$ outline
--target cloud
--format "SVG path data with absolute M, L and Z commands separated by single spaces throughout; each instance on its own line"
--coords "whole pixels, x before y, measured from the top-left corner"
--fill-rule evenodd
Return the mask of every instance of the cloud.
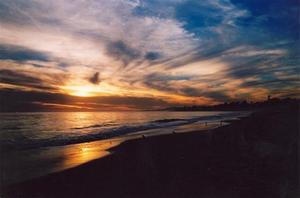
M 32 77 L 27 75 L 18 73 L 10 70 L 3 69 L 1 70 L 0 71 L 0 76 L 1 82 L 8 83 L 26 84 L 29 83 L 34 84 L 41 83 L 41 80 L 37 78 Z
M 0 83 L 4 83 L 14 85 L 28 87 L 50 91 L 54 89 L 54 88 L 49 85 L 44 85 L 43 81 L 40 79 L 26 74 L 20 73 L 14 71 L 3 69 L 1 70 L 0 71 Z
M 161 58 L 161 54 L 158 52 L 147 52 L 145 55 L 145 59 L 150 60 L 150 61 L 157 60 L 157 59 Z
M 159 17 L 162 18 L 169 18 L 173 16 L 175 11 L 176 6 L 181 2 L 184 0 L 163 0 L 165 1 L 157 0 L 140 0 L 138 5 L 133 9 L 133 14 L 139 16 Z
M 198 83 L 200 82 L 190 77 L 178 76 L 163 76 L 159 74 L 150 74 L 144 79 L 144 83 L 148 88 L 164 91 L 172 94 L 176 94 L 189 97 L 200 97 L 209 99 L 213 99 L 219 101 L 226 101 L 230 99 L 230 96 L 225 92 L 228 90 L 222 90 L 222 88 L 216 89 L 215 90 L 206 86 L 202 83 Z
M 246 57 L 263 56 L 283 56 L 287 54 L 287 50 L 285 49 L 262 49 L 256 48 L 253 46 L 238 46 L 240 47 L 233 48 L 226 51 L 222 54 L 224 55 L 238 57 Z
M 93 84 L 99 84 L 101 81 L 99 76 L 99 72 L 96 72 L 93 76 L 89 78 L 89 82 Z
M 140 57 L 140 52 L 137 50 L 127 45 L 125 42 L 121 41 L 116 41 L 114 42 L 110 42 L 107 46 L 106 50 L 107 54 L 117 60 L 120 60 L 124 65 L 125 66 L 129 64 L 132 61 Z
M 171 102 L 179 101 L 183 104 L 201 102 L 199 98 L 208 103 L 220 102 L 229 98 L 247 97 L 257 99 L 269 92 L 283 93 L 287 95 L 298 87 L 295 74 L 299 73 L 300 58 L 299 53 L 298 23 L 299 3 L 295 0 L 286 1 L 282 0 L 267 1 L 249 0 L 123 0 L 108 1 L 104 0 L 73 0 L 57 1 L 15 0 L 15 1 L 0 1 L 0 50 L 1 88 L 10 87 L 31 90 L 49 90 L 62 93 L 72 93 L 84 88 L 95 95 L 115 95 L 119 100 L 133 97 L 132 101 L 144 101 L 135 98 L 156 98 L 155 104 L 167 105 Z M 59 104 L 59 101 L 43 101 L 53 104 Z M 102 86 L 93 86 L 100 82 Z
M 186 87 L 188 88 L 184 88 L 180 91 L 186 95 L 196 97 L 201 97 L 199 96 L 211 98 L 215 99 L 219 101 L 227 101 L 231 99 L 230 96 L 227 95 L 225 91 L 215 91 L 205 90 L 201 90 L 194 88 Z
M 93 110 L 97 111 L 102 110 L 125 110 L 148 109 L 156 109 L 161 108 L 173 105 L 162 100 L 154 98 L 142 97 L 133 97 L 111 96 L 107 96 L 91 97 L 85 98 L 67 95 L 63 94 L 32 91 L 23 91 L 11 89 L 0 89 L 0 97 L 1 99 L 0 112 L 32 111 L 69 111 L 80 110 L 84 111 L 89 110 Z
M 288 78 L 283 80 L 274 78 L 272 79 L 267 80 L 253 81 L 247 81 L 241 84 L 243 85 L 240 86 L 247 87 L 267 87 L 271 89 L 276 85 L 275 87 L 278 88 L 282 86 L 285 87 L 288 85 L 293 86 L 298 86 L 300 83 L 300 79 L 298 78 Z
M 5 59 L 9 60 L 22 61 L 34 60 L 41 61 L 48 61 L 48 56 L 44 53 L 29 49 L 24 47 L 12 45 L 1 45 L 0 43 L 0 59 Z
M 0 16 L 1 20 L 5 22 L 14 23 L 21 25 L 27 24 L 25 25 L 27 25 L 31 23 L 32 22 L 31 17 L 26 14 L 26 12 L 23 12 L 21 8 L 22 6 L 26 11 L 28 8 L 27 4 L 26 6 L 26 1 L 20 0 L 18 0 L 13 2 L 3 1 L 0 2 L 0 11 L 1 9 Z

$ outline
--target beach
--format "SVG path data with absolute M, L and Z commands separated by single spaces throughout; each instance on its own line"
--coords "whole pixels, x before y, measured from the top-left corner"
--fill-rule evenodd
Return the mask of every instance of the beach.
M 25 181 L 78 166 L 93 160 L 112 154 L 109 149 L 129 140 L 176 133 L 182 133 L 212 129 L 229 123 L 221 120 L 233 120 L 243 116 L 247 116 L 250 112 L 219 112 L 215 111 L 207 112 L 184 112 L 150 111 L 134 111 L 132 112 L 57 112 L 49 113 L 45 112 L 29 113 L 8 113 L 0 114 L 1 121 L 0 124 L 0 154 L 1 158 L 0 169 L 0 189 L 5 186 Z
M 86 197 L 102 197 L 106 198 L 131 197 L 180 197 L 229 198 L 251 198 L 255 197 L 270 198 L 283 197 L 292 198 L 296 197 L 299 190 L 299 168 L 298 159 L 299 129 L 299 105 L 282 105 L 275 108 L 266 109 L 255 112 L 248 117 L 233 121 L 229 124 L 215 129 L 196 131 L 188 133 L 175 133 L 128 140 L 109 148 L 110 155 L 94 160 L 76 167 L 23 182 L 7 186 L 1 190 L 1 197 Z
M 49 0 L 0 0 L 0 198 L 300 198 L 299 172 L 300 92 L 300 22 L 300 0 Z

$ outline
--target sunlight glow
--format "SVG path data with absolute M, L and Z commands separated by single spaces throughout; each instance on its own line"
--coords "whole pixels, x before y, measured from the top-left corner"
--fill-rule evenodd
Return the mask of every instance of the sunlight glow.
M 65 90 L 66 90 L 68 94 L 75 96 L 83 97 L 87 97 L 96 96 L 95 89 L 93 86 L 68 86 L 70 87 L 66 87 Z
M 107 82 L 101 82 L 101 84 L 99 85 L 86 84 L 82 82 L 78 81 L 80 82 L 71 83 L 68 85 L 59 87 L 62 92 L 67 94 L 70 95 L 82 97 L 104 96 L 116 95 L 120 95 L 122 92 L 119 88 L 106 83 Z

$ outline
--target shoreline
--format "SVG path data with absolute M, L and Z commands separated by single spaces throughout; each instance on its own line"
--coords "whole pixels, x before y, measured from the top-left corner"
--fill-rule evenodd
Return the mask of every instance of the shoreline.
M 74 144 L 79 144 L 89 142 L 104 140 L 112 139 L 117 138 L 136 133 L 139 133 L 143 131 L 159 130 L 163 130 L 170 127 L 180 127 L 185 125 L 189 125 L 195 123 L 210 122 L 214 123 L 225 119 L 232 119 L 241 116 L 247 115 L 250 111 L 239 111 L 237 114 L 237 111 L 233 112 L 227 111 L 221 112 L 217 111 L 216 113 L 221 113 L 221 115 L 202 115 L 194 117 L 186 118 L 160 119 L 141 123 L 134 125 L 124 123 L 114 128 L 108 128 L 107 130 L 97 129 L 100 131 L 90 134 L 86 134 L 79 136 L 65 138 L 61 138 L 47 139 L 49 138 L 41 139 L 37 140 L 39 141 L 19 142 L 13 145 L 11 141 L 5 141 L 1 143 L 0 147 L 1 151 L 20 150 L 38 149 L 40 148 L 53 147 L 66 146 Z M 76 128 L 70 128 L 73 130 L 79 130 L 101 126 L 101 124 L 93 124 L 87 126 Z M 80 135 L 80 130 L 76 132 Z M 202 113 L 209 113 L 207 112 L 199 112 Z M 194 112 L 188 112 L 191 113 L 196 113 Z
M 45 176 L 51 174 L 61 172 L 81 165 L 85 163 L 105 157 L 113 153 L 109 149 L 131 140 L 148 138 L 156 136 L 167 135 L 172 135 L 176 133 L 204 132 L 208 130 L 212 130 L 223 125 L 227 125 L 226 120 L 222 121 L 213 121 L 206 123 L 199 122 L 175 126 L 171 126 L 163 128 L 143 130 L 138 132 L 131 133 L 108 139 L 90 141 L 81 143 L 58 146 L 47 147 L 35 149 L 27 149 L 23 151 L 3 152 L 2 157 L 7 160 L 0 165 L 2 172 L 6 173 L 6 177 L 1 177 L 0 187 L 6 188 L 7 186 Z M 17 166 L 16 168 L 12 168 L 12 166 Z M 235 120 L 231 118 L 230 120 Z
M 272 197 L 293 197 L 297 194 L 298 174 L 298 158 L 299 107 L 283 107 L 274 109 L 257 112 L 246 118 L 236 121 L 231 124 L 206 132 L 177 133 L 170 135 L 164 135 L 126 141 L 119 145 L 108 150 L 114 154 L 81 165 L 67 170 L 7 187 L 4 191 L 3 197 L 119 197 L 207 197 L 211 198 Z

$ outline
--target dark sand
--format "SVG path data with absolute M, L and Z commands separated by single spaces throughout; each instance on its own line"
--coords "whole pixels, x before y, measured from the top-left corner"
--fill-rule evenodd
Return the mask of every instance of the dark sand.
M 174 198 L 179 197 L 190 198 L 296 198 L 299 190 L 299 166 L 298 162 L 299 122 L 299 106 L 283 106 L 257 112 L 251 116 L 211 131 L 175 134 L 150 137 L 143 139 L 131 140 L 113 148 L 114 154 L 88 163 L 81 166 L 12 186 L 1 190 L 2 197 L 20 197 L 24 198 L 41 197 L 101 197 L 105 198 L 114 197 L 118 198 L 125 197 L 132 198 L 155 197 Z

